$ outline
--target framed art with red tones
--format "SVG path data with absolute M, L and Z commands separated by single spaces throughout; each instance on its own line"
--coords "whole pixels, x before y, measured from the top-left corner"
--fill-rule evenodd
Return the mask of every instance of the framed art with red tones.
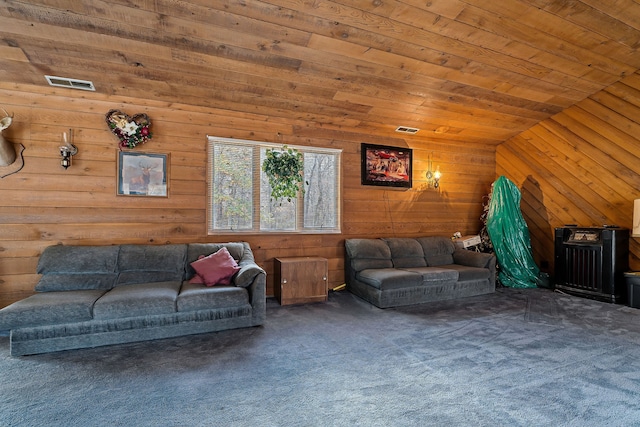
M 412 149 L 363 143 L 361 145 L 361 185 L 368 185 L 408 188 L 412 188 Z

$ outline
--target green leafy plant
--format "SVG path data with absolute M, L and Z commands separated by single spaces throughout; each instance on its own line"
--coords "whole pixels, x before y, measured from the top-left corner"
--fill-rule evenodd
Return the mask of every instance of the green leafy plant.
M 262 165 L 262 169 L 268 178 L 271 189 L 271 197 L 276 200 L 286 198 L 288 202 L 297 197 L 299 190 L 304 194 L 304 189 L 301 185 L 304 179 L 304 168 L 303 155 L 298 150 L 289 148 L 285 145 L 280 149 L 268 149 L 266 152 L 266 157 Z

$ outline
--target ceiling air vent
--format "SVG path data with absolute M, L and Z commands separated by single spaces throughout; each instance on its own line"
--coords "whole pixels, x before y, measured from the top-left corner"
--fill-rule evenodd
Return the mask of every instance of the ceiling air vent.
M 45 75 L 45 77 L 51 86 L 61 87 L 91 91 L 95 91 L 95 88 L 92 82 L 90 81 L 75 79 L 53 76 Z
M 416 134 L 419 130 L 420 129 L 403 126 L 400 126 L 395 129 L 396 132 L 411 134 Z

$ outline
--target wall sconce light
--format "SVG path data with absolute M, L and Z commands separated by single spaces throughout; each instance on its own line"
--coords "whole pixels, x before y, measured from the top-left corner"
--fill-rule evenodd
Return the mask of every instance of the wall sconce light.
M 67 137 L 67 132 L 63 132 L 63 137 L 64 145 L 59 147 L 61 156 L 62 156 L 61 162 L 61 166 L 66 170 L 72 163 L 72 156 L 76 155 L 78 151 L 77 147 L 72 143 L 72 129 L 69 129 L 69 134 Z
M 432 158 L 432 152 L 428 158 L 428 169 L 426 173 L 426 176 L 428 187 L 438 188 L 442 173 L 439 170 L 439 166 L 437 166 L 435 171 L 433 171 Z

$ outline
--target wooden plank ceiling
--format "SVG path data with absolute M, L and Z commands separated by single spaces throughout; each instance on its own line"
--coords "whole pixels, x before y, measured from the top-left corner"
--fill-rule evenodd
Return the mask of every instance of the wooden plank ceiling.
M 45 74 L 93 81 L 98 92 L 167 102 L 167 109 L 173 102 L 310 121 L 318 127 L 391 135 L 398 125 L 422 129 L 415 138 L 496 145 L 640 69 L 640 4 L 632 0 L 233 0 L 226 1 L 126 0 L 1 0 L 0 5 L 0 81 L 19 84 L 46 85 Z

